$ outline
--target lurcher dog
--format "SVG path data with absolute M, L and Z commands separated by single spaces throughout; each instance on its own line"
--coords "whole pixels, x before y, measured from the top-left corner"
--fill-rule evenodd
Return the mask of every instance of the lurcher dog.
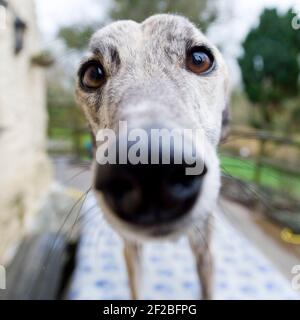
M 201 174 L 187 176 L 183 170 L 187 168 L 187 162 L 166 165 L 154 164 L 126 164 L 119 162 L 108 165 L 95 164 L 95 190 L 104 215 L 110 223 L 124 239 L 124 254 L 127 266 L 132 298 L 136 299 L 140 296 L 142 243 L 150 239 L 169 239 L 185 233 L 188 237 L 194 255 L 201 284 L 203 299 L 212 299 L 212 279 L 213 267 L 209 244 L 211 219 L 220 188 L 220 171 L 216 148 L 222 136 L 222 125 L 227 122 L 228 82 L 228 74 L 226 65 L 218 49 L 187 19 L 178 15 L 161 14 L 150 17 L 140 24 L 133 21 L 119 21 L 112 23 L 96 32 L 90 42 L 88 55 L 83 60 L 79 68 L 76 94 L 77 100 L 82 107 L 95 137 L 99 131 L 106 128 L 115 132 L 119 131 L 118 122 L 125 121 L 131 129 L 143 128 L 147 135 L 154 128 L 189 128 L 202 130 L 205 149 Z M 171 158 L 184 151 L 174 147 L 171 150 Z M 159 160 L 165 146 L 160 142 L 158 152 Z M 119 147 L 124 145 L 120 138 L 113 143 Z

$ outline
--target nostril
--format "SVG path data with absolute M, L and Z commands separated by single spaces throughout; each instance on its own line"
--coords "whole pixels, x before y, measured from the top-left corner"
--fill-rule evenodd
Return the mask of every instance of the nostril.
M 133 182 L 126 178 L 116 178 L 108 181 L 105 185 L 103 189 L 107 192 L 109 193 L 116 198 L 121 198 L 125 196 L 125 195 L 129 193 L 134 189 L 134 185 Z
M 177 167 L 170 171 L 169 175 L 166 178 L 164 184 L 164 191 L 172 200 L 176 200 L 181 201 L 187 200 L 195 196 L 199 192 L 202 183 L 203 177 L 206 173 L 206 167 L 203 171 L 201 175 L 186 175 L 185 168 L 181 166 L 182 167 Z
M 128 177 L 124 176 L 122 177 L 118 177 L 111 179 L 104 185 L 103 190 L 104 194 L 110 205 L 113 208 L 118 212 L 122 212 L 123 214 L 128 215 L 134 214 L 140 205 L 141 201 L 141 194 L 140 189 L 137 183 L 132 179 Z

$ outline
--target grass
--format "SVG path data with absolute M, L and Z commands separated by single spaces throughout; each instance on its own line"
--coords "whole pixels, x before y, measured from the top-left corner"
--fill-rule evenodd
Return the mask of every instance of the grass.
M 287 192 L 298 199 L 300 199 L 300 177 L 299 177 L 279 171 L 279 170 L 270 166 L 264 165 L 261 170 L 261 176 L 260 185 L 281 191 Z M 245 159 L 241 159 L 230 156 L 224 155 L 220 155 L 221 161 L 221 165 L 224 173 L 229 174 L 244 181 L 249 182 L 254 182 L 255 166 L 253 160 Z
M 300 199 L 300 177 L 295 176 L 278 170 L 278 169 L 271 166 L 264 165 L 261 170 L 261 178 L 260 185 L 277 190 L 282 190 L 289 193 L 297 199 Z M 246 182 L 254 182 L 255 164 L 253 160 L 247 159 L 242 159 L 235 157 L 222 154 L 220 156 L 222 168 L 225 174 L 229 174 Z M 51 138 L 60 140 L 61 139 L 74 142 L 74 137 L 72 130 L 64 128 L 57 128 L 55 127 L 51 129 Z M 86 146 L 91 143 L 91 137 L 89 133 L 82 134 L 79 134 L 79 140 L 77 141 L 79 149 L 82 154 L 82 157 L 86 157 Z

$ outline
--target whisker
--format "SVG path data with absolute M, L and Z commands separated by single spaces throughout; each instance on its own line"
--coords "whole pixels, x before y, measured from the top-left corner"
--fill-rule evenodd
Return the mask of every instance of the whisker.
M 90 215 L 92 216 L 87 219 L 84 218 L 87 218 L 84 216 L 92 210 L 98 207 L 98 204 L 97 203 L 95 204 L 90 207 L 85 211 L 82 213 L 77 222 L 77 223 L 81 223 L 81 227 L 83 227 L 88 223 L 86 222 L 90 221 L 91 217 L 94 218 L 95 218 L 95 215 Z M 84 221 L 83 219 L 84 219 L 85 219 Z M 83 221 L 82 223 L 82 219 Z
M 88 191 L 85 195 L 84 199 L 81 204 L 79 210 L 78 209 L 77 214 L 74 222 L 69 233 L 70 235 L 69 234 L 69 239 L 67 240 L 69 240 L 72 238 L 72 234 L 75 226 L 77 224 L 78 218 L 80 214 L 84 204 L 87 198 L 88 193 Z
M 246 160 L 240 159 L 238 160 L 240 161 L 244 161 L 244 163 L 243 165 L 233 164 L 226 164 L 224 165 L 224 162 L 221 167 L 223 168 L 221 169 L 225 169 L 224 166 L 233 168 L 238 168 L 242 169 L 247 170 L 255 169 L 255 164 L 251 164 L 246 162 Z M 281 173 L 279 171 L 277 175 L 268 172 L 268 175 L 278 181 L 283 177 Z
M 89 170 L 89 169 L 87 166 L 86 168 L 76 173 L 76 174 L 69 178 L 67 180 L 63 182 L 64 184 L 68 183 L 83 173 Z
M 56 244 L 57 244 L 58 237 L 62 230 L 65 224 L 76 206 L 83 198 L 87 196 L 87 195 L 91 190 L 92 188 L 90 187 L 83 195 L 79 197 L 79 199 L 75 202 L 66 216 L 63 222 L 58 231 L 57 231 L 51 247 L 47 255 L 44 263 L 39 272 L 38 279 L 40 279 L 43 275 L 43 273 L 47 270 L 47 266 L 50 258 L 51 258 L 53 252 Z M 30 294 L 32 289 L 34 288 L 29 288 L 29 289 L 28 293 Z
M 234 177 L 229 173 L 227 171 L 225 168 L 222 168 L 225 172 L 227 176 L 237 182 L 242 188 L 243 189 L 241 190 L 246 189 L 252 193 L 256 198 L 257 199 L 261 201 L 261 202 L 267 209 L 272 210 L 276 209 L 277 208 L 269 204 L 268 199 L 265 199 L 266 196 L 264 196 L 260 195 L 258 191 L 256 190 L 254 186 L 253 187 L 253 188 L 249 185 L 245 183 Z
M 77 205 L 78 204 L 80 203 L 82 199 L 86 199 L 87 194 L 92 190 L 92 187 L 89 187 L 79 198 L 73 205 L 68 213 L 65 218 L 61 226 L 57 232 L 57 235 L 61 232 L 65 224 L 72 213 L 74 209 Z

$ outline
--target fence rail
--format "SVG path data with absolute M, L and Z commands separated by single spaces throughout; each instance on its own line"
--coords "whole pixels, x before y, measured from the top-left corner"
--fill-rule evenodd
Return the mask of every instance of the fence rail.
M 253 179 L 254 182 L 260 184 L 261 180 L 261 172 L 263 167 L 271 167 L 276 170 L 282 173 L 299 178 L 300 176 L 300 164 L 292 164 L 288 162 L 288 157 L 286 157 L 286 161 L 281 159 L 281 160 L 274 159 L 267 155 L 266 148 L 267 144 L 273 144 L 290 147 L 294 149 L 300 154 L 300 139 L 297 137 L 287 137 L 270 132 L 261 130 L 252 131 L 248 131 L 235 128 L 232 128 L 228 138 L 224 145 L 233 141 L 246 139 L 253 140 L 257 141 L 258 145 L 258 149 L 254 157 L 254 158 L 248 160 L 253 160 L 253 162 L 255 173 Z M 240 156 L 234 155 L 235 158 L 245 159 Z
M 300 149 L 300 139 L 293 138 L 276 135 L 272 133 L 265 131 L 244 131 L 236 129 L 232 129 L 230 132 L 230 136 L 234 137 L 245 138 L 249 139 L 258 140 L 276 143 L 277 144 L 281 144 L 286 145 L 293 146 Z

